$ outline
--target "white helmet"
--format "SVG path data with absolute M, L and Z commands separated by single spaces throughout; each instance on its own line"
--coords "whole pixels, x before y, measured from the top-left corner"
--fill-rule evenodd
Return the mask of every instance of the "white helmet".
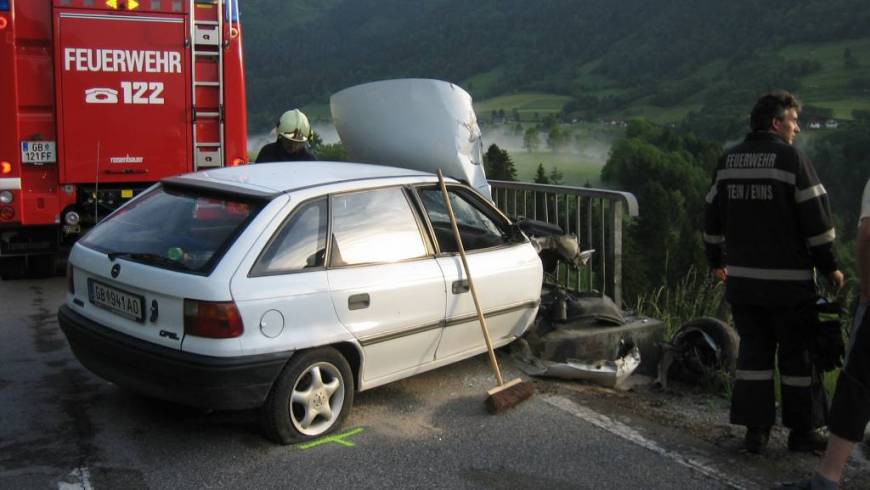
M 307 142 L 310 132 L 310 125 L 308 119 L 304 113 L 297 109 L 293 109 L 282 114 L 278 122 L 277 129 L 278 136 L 296 142 Z

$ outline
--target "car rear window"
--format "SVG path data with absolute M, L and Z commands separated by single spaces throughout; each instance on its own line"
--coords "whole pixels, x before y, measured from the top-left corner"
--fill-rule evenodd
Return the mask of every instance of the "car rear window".
M 152 190 L 119 210 L 100 223 L 80 240 L 81 245 L 109 254 L 113 258 L 118 257 L 168 269 L 199 274 L 208 274 L 235 238 L 262 208 L 262 202 L 239 196 L 205 193 L 196 190 L 170 189 L 162 186 Z

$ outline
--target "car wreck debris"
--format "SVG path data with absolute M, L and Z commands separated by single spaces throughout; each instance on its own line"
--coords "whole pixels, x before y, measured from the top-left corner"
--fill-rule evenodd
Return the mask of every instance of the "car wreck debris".
M 574 380 L 585 380 L 609 388 L 621 388 L 628 377 L 635 372 L 641 361 L 640 349 L 630 341 L 621 340 L 618 346 L 615 360 L 602 359 L 591 361 L 576 359 L 568 359 L 564 362 L 557 362 L 542 360 L 534 356 L 527 342 L 518 343 L 519 353 L 516 358 L 520 361 L 520 368 L 529 375 Z
M 720 384 L 735 372 L 739 338 L 733 327 L 715 318 L 705 317 L 690 321 L 679 329 L 671 341 L 661 343 L 662 355 L 658 368 L 657 384 L 666 389 L 670 378 L 693 384 Z
M 570 291 L 559 285 L 554 276 L 560 262 L 579 268 L 587 265 L 595 250 L 582 250 L 576 236 L 563 234 L 558 226 L 541 221 L 522 219 L 517 224 L 530 238 L 541 259 L 545 275 L 541 296 L 541 305 L 535 322 L 522 341 L 516 344 L 514 356 L 523 371 L 530 375 L 591 382 L 609 388 L 620 388 L 641 363 L 641 348 L 633 341 L 630 332 L 618 332 L 614 327 L 628 329 L 623 312 L 611 298 L 596 291 Z M 638 324 L 643 324 L 645 319 L 631 318 Z

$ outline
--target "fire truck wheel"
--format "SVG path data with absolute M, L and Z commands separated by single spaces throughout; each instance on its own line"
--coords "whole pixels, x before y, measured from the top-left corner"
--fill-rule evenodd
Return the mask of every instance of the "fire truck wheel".
M 50 254 L 48 255 L 34 255 L 28 257 L 27 266 L 27 273 L 30 278 L 46 278 L 54 276 L 56 269 L 56 254 Z

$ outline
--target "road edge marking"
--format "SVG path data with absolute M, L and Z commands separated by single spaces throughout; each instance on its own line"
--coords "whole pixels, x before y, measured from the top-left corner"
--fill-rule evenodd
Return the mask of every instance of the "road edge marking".
M 655 442 L 642 436 L 639 432 L 624 424 L 614 420 L 589 408 L 563 397 L 552 395 L 545 395 L 540 398 L 548 404 L 632 443 L 669 459 L 677 463 L 723 483 L 735 489 L 744 490 L 758 486 L 752 483 L 742 482 L 718 470 L 698 459 L 689 457 L 673 451 L 667 450 Z
M 58 490 L 93 490 L 90 480 L 90 473 L 87 467 L 82 466 L 74 469 L 67 475 L 63 479 L 67 481 L 58 481 L 57 486 Z M 69 482 L 72 479 L 73 483 Z

